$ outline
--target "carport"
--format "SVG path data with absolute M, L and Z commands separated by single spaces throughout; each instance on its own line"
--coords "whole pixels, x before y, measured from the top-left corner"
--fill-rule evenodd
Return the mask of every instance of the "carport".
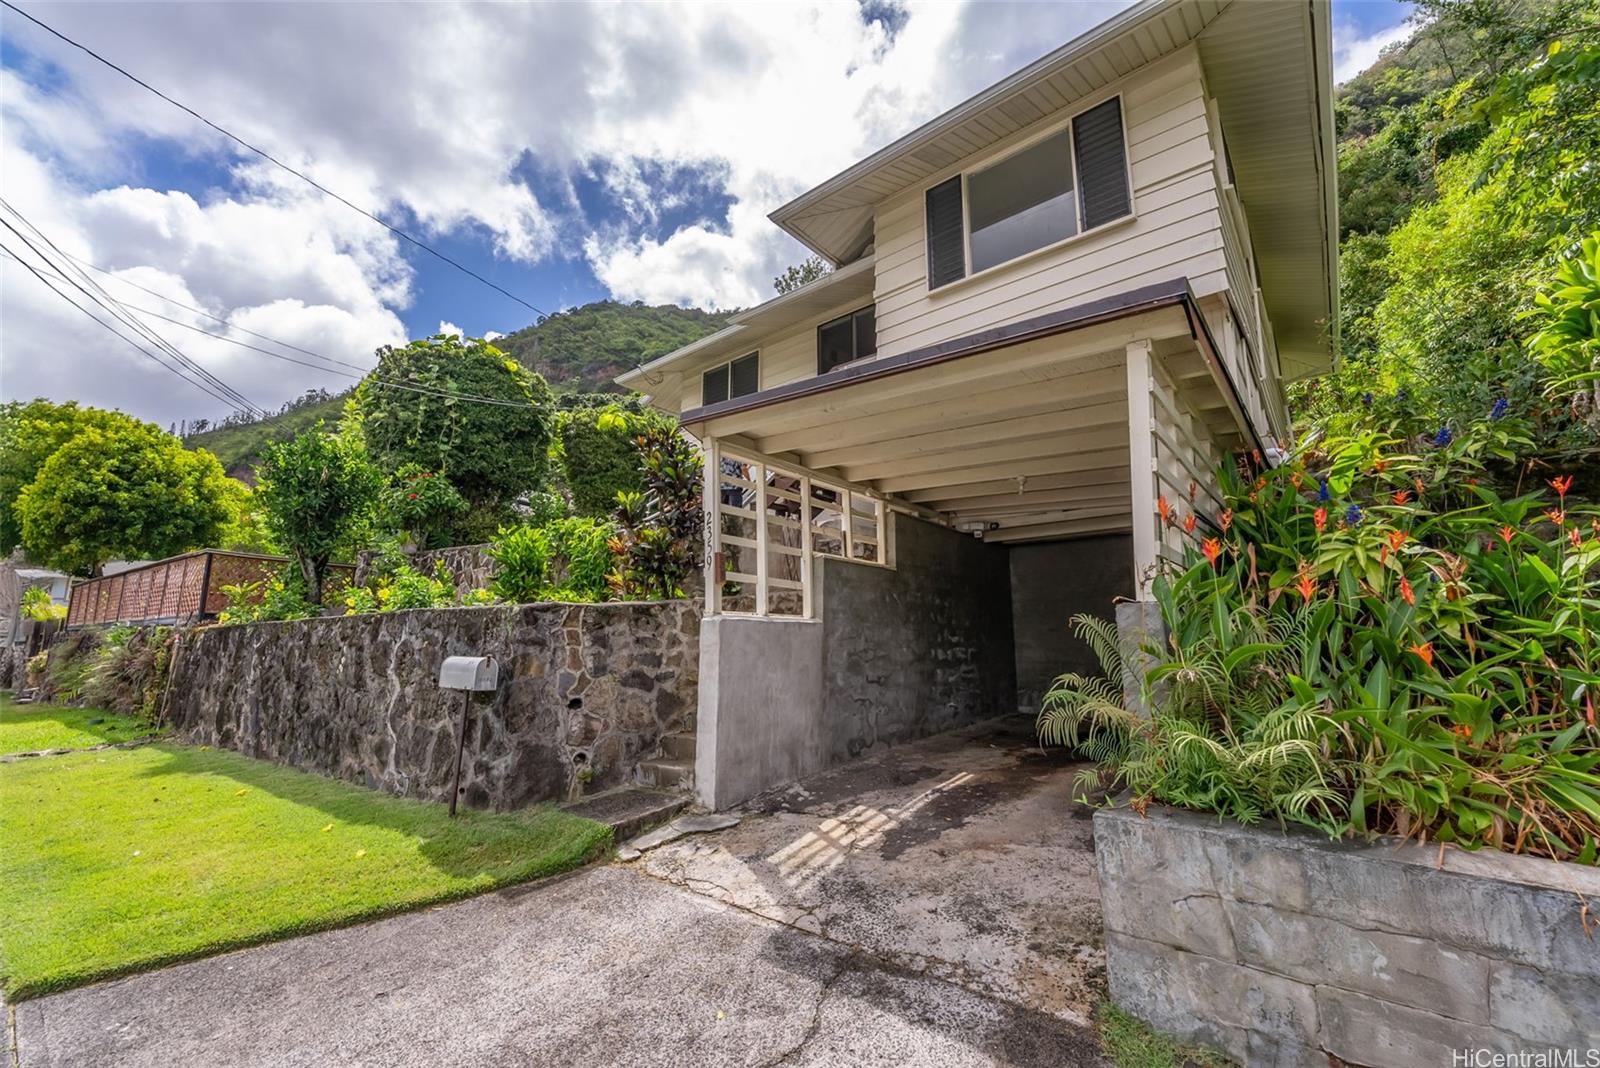
M 1259 404 L 1238 391 L 1247 350 L 1224 301 L 1201 301 L 1180 279 L 891 357 L 846 364 L 826 374 L 687 411 L 681 422 L 704 445 L 707 553 L 696 778 L 700 801 L 716 809 L 873 750 L 991 716 L 1034 708 L 1055 673 L 1094 664 L 1066 633 L 1069 616 L 1084 611 L 1111 617 L 1116 598 L 1141 599 L 1161 557 L 1181 558 L 1187 513 L 1201 534 L 1219 507 L 1212 473 L 1230 449 L 1260 448 L 1245 412 Z M 1163 497 L 1178 521 L 1156 518 Z

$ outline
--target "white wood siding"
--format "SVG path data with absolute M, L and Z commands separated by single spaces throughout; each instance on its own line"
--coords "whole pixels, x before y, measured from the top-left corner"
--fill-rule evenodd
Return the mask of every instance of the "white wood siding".
M 1027 128 L 983 156 L 968 159 L 929 180 L 930 185 L 1007 152 L 1011 146 L 1116 93 L 1122 94 L 1133 186 L 1135 216 L 930 293 L 927 287 L 922 185 L 881 205 L 876 218 L 876 290 L 879 354 L 893 354 L 1179 276 L 1188 276 L 1198 295 L 1219 291 L 1227 285 L 1223 227 L 1203 81 L 1196 50 L 1187 47 Z

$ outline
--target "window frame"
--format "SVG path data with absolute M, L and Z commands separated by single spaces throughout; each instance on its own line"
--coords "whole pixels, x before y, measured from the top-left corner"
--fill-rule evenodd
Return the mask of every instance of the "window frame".
M 966 272 L 961 278 L 936 286 L 932 285 L 931 272 L 925 275 L 924 283 L 929 295 L 953 290 L 974 279 L 986 276 L 1087 237 L 1130 222 L 1139 216 L 1132 176 L 1130 145 L 1128 135 L 1125 91 L 1118 90 L 1077 109 L 982 161 L 980 165 L 963 168 L 956 175 L 941 173 L 938 179 L 922 186 L 924 247 L 927 251 L 928 225 L 926 198 L 929 191 L 957 176 L 961 182 L 962 243 Z M 972 174 L 987 170 L 1049 138 L 1063 132 L 1067 134 L 1073 181 L 1072 198 L 1076 230 L 1071 235 L 979 270 L 972 270 L 969 179 Z M 1074 119 L 1112 100 L 1117 100 L 1122 134 L 1124 175 L 1128 190 L 1129 210 L 1127 214 L 1087 229 L 1083 227 L 1082 189 L 1075 135 L 1072 128 Z
M 753 395 L 760 392 L 762 380 L 762 363 L 760 359 L 761 349 L 758 348 L 742 355 L 704 368 L 701 373 L 701 406 Z M 733 364 L 752 358 L 756 359 L 756 388 L 747 393 L 733 394 L 732 368 Z M 707 401 L 705 390 L 706 377 L 719 371 L 727 372 L 728 394 L 722 401 Z
M 816 349 L 816 374 L 820 376 L 842 367 L 876 356 L 878 347 L 876 341 L 876 301 L 867 304 L 843 313 L 817 325 L 814 332 Z M 871 310 L 873 313 L 874 329 L 873 352 L 865 355 L 857 353 L 849 359 L 826 369 L 822 365 L 822 331 L 845 320 L 849 320 L 851 324 L 853 350 L 859 350 L 859 339 L 857 335 L 857 317 L 862 313 Z

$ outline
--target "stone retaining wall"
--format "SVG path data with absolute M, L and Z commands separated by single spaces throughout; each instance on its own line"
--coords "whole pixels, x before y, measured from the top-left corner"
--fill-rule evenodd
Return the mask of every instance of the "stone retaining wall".
M 1584 926 L 1600 927 L 1600 870 L 1490 851 L 1467 853 L 1414 844 L 1332 842 L 1315 834 L 1243 827 L 1204 816 L 1151 807 L 1147 819 L 1127 810 L 1101 810 L 1094 821 L 1111 999 L 1161 1030 L 1218 1048 L 1247 1065 L 1299 1065 L 1434 1066 L 1492 1062 L 1452 1060 L 1453 1051 L 1485 1049 L 1498 1054 L 1555 1048 L 1579 1050 L 1577 1064 L 1600 1045 L 1600 928 L 1589 937 Z
M 425 610 L 210 628 L 186 634 L 172 667 L 171 719 L 183 741 L 224 747 L 411 797 L 447 801 L 462 696 L 437 689 L 438 666 L 447 655 L 493 655 L 500 664 L 500 690 L 473 700 L 462 773 L 464 804 L 500 810 L 597 791 L 629 781 L 639 760 L 656 754 L 661 735 L 692 729 L 697 694 L 699 611 L 692 601 L 576 605 L 550 604 Z
M 417 552 L 409 557 L 409 564 L 419 572 L 431 576 L 441 560 L 451 574 L 458 597 L 479 588 L 487 588 L 497 573 L 498 564 L 489 553 L 489 544 L 474 544 Z M 361 585 L 365 583 L 377 554 L 369 549 L 357 555 L 354 585 Z

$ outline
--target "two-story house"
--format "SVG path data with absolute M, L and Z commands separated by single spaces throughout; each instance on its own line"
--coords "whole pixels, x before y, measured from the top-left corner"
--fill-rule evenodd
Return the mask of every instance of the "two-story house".
M 772 221 L 837 267 L 830 275 L 736 316 L 727 328 L 622 376 L 701 441 L 706 459 L 707 571 L 695 776 L 700 799 L 716 808 L 871 749 L 1037 703 L 1055 674 L 1094 663 L 1068 633 L 1068 617 L 1083 610 L 1135 621 L 1158 561 L 1207 531 L 1219 507 L 1213 471 L 1233 450 L 1265 450 L 1288 433 L 1283 383 L 1329 369 L 1336 349 L 1337 243 L 1329 4 L 1325 0 L 1144 0 L 771 213 Z M 1176 519 L 1157 517 L 1163 497 Z

